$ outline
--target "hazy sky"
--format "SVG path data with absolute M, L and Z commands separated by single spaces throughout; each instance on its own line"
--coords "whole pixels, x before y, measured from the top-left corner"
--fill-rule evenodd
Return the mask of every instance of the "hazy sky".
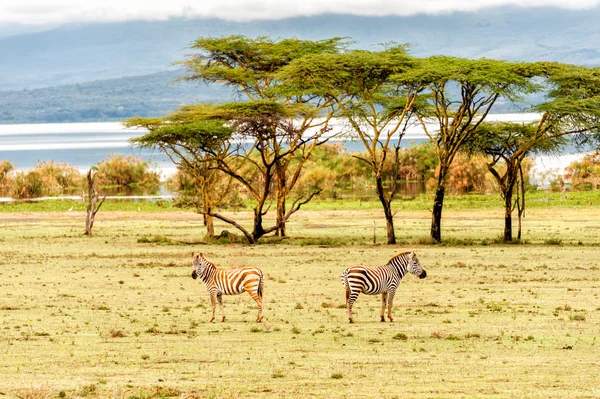
M 308 16 L 326 13 L 342 13 L 371 16 L 398 15 L 410 15 L 420 13 L 444 13 L 456 11 L 475 11 L 485 8 L 504 5 L 531 7 L 548 6 L 575 9 L 591 8 L 599 4 L 600 0 L 207 0 L 27 0 L 0 0 L 0 23 L 43 24 L 52 23 L 102 21 L 117 21 L 137 19 L 159 20 L 174 17 L 215 17 L 232 20 L 243 21 L 258 19 L 277 19 L 296 16 Z

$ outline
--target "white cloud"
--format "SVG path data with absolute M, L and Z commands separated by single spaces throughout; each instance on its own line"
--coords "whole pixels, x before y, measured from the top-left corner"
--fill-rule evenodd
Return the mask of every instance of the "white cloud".
M 215 17 L 229 20 L 244 21 L 263 19 L 278 19 L 297 16 L 309 16 L 327 13 L 340 13 L 369 16 L 429 14 L 462 11 L 475 11 L 491 7 L 506 5 L 524 7 L 539 7 L 543 6 L 576 9 L 591 8 L 600 5 L 600 0 L 419 0 L 277 0 L 148 0 L 1 0 L 0 5 L 0 23 L 40 24 L 73 22 L 118 21 L 138 19 L 153 20 L 162 20 L 174 17 Z

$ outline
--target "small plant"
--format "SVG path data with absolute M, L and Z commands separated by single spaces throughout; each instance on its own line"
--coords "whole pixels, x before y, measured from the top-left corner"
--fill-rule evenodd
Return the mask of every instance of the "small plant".
M 96 385 L 92 384 L 88 385 L 86 385 L 81 388 L 77 394 L 80 396 L 85 397 L 90 396 L 96 393 L 97 389 Z
M 294 309 L 304 309 L 303 305 L 299 303 L 297 303 Z
M 408 340 L 408 336 L 404 333 L 399 333 L 391 337 L 395 340 L 406 341 Z
M 562 240 L 558 238 L 548 238 L 550 239 L 545 239 L 544 242 L 545 245 L 554 245 L 559 246 L 562 244 Z
M 319 328 L 313 331 L 312 335 L 320 334 L 325 332 L 325 328 L 324 326 L 320 326 Z
M 256 326 L 252 326 L 254 327 L 251 327 L 250 332 L 253 333 L 258 333 L 263 331 L 262 329 Z
M 585 321 L 586 319 L 585 315 L 577 314 L 573 315 L 571 315 L 569 316 L 569 320 L 574 321 Z
M 291 330 L 292 333 L 295 334 L 300 334 L 301 332 L 302 331 L 298 328 L 294 326 Z
M 445 339 L 448 340 L 457 341 L 462 339 L 460 337 L 453 334 L 450 334 L 446 336 Z
M 275 370 L 272 374 L 272 378 L 283 378 L 284 376 L 283 372 L 279 370 Z
M 122 338 L 128 336 L 122 330 L 118 330 L 112 329 L 109 332 L 109 336 L 112 338 Z
M 334 373 L 331 375 L 331 379 L 342 379 L 343 377 L 342 373 Z
M 143 236 L 139 238 L 138 238 L 137 242 L 140 243 L 148 243 L 162 245 L 174 245 L 175 243 L 169 238 L 165 236 L 160 235 L 156 235 L 152 237 Z
M 482 336 L 478 333 L 467 333 L 464 337 L 468 339 L 471 338 L 479 338 Z

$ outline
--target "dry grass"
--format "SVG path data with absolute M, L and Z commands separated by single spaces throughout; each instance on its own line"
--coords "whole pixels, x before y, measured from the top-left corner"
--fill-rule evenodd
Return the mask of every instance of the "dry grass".
M 190 245 L 167 245 L 138 242 L 139 237 L 160 235 L 176 240 L 193 241 L 203 236 L 202 223 L 194 213 L 146 214 L 141 213 L 99 214 L 95 238 L 82 237 L 83 214 L 0 214 L 3 229 L 0 238 L 0 393 L 7 397 L 126 398 L 342 397 L 351 398 L 375 397 L 596 398 L 600 389 L 600 378 L 597 374 L 597 347 L 600 276 L 597 261 L 600 257 L 597 211 L 566 211 L 559 217 L 531 212 L 526 222 L 527 236 L 532 243 L 525 245 L 480 245 L 502 221 L 485 212 L 446 213 L 445 232 L 450 236 L 475 243 L 461 246 L 419 246 L 409 240 L 425 235 L 429 220 L 425 214 L 398 214 L 398 236 L 410 244 L 391 246 L 369 244 L 375 212 L 301 212 L 288 229 L 295 237 L 283 243 L 270 245 L 202 245 L 201 251 L 222 268 L 243 265 L 260 267 L 265 274 L 265 323 L 255 325 L 256 306 L 248 295 L 224 298 L 228 321 L 209 324 L 210 304 L 202 284 L 190 278 Z M 379 323 L 380 298 L 361 295 L 355 306 L 357 324 L 348 325 L 339 275 L 346 266 L 357 264 L 381 264 L 397 252 L 416 248 L 429 276 L 424 281 L 408 275 L 395 298 L 396 323 Z M 323 237 L 343 243 L 338 245 L 301 245 L 301 240 Z M 561 245 L 542 245 L 549 232 L 562 240 Z M 310 229 L 316 218 L 329 228 Z

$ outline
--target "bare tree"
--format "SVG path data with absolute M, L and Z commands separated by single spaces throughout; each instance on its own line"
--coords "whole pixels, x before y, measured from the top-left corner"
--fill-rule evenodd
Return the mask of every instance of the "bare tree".
M 84 234 L 92 238 L 92 230 L 96 215 L 106 198 L 106 194 L 98 204 L 98 191 L 95 184 L 94 180 L 95 174 L 94 175 L 91 168 L 87 173 L 88 189 L 88 203 L 86 219 L 86 229 Z

